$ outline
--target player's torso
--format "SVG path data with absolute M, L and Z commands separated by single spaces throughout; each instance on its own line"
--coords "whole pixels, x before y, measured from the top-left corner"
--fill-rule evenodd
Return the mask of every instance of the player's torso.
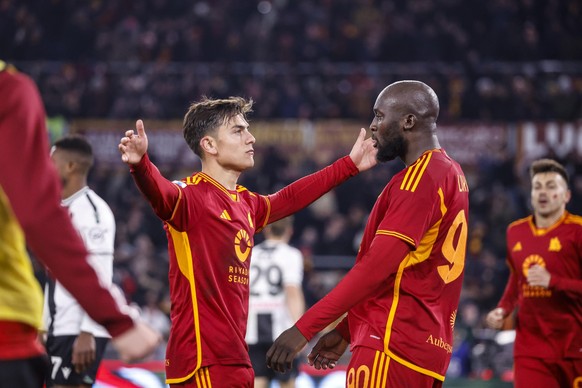
M 42 299 L 42 292 L 34 276 L 30 260 L 25 248 L 25 239 L 22 229 L 13 213 L 7 197 L 0 185 L 0 264 L 3 274 L 0 278 L 0 320 L 22 322 L 39 329 L 41 325 Z
M 411 251 L 400 272 L 391 276 L 389 286 L 379 290 L 371 300 L 353 309 L 361 319 L 362 325 L 369 339 L 363 339 L 364 344 L 373 345 L 375 339 L 384 341 L 384 345 L 408 360 L 441 373 L 444 362 L 434 360 L 448 360 L 452 351 L 452 335 L 462 284 L 468 224 L 468 189 L 463 173 L 455 162 L 439 163 L 437 154 L 432 162 L 427 165 L 418 185 L 420 190 L 429 190 L 420 200 L 433 200 L 434 204 L 425 227 L 417 230 L 418 242 L 416 249 Z M 384 228 L 385 218 L 394 213 L 392 207 L 396 198 L 403 195 L 416 195 L 409 192 L 402 194 L 403 188 L 414 186 L 412 174 L 405 170 L 395 176 L 383 191 L 369 217 L 358 259 L 365 255 L 380 228 Z M 414 219 L 415 206 L 411 205 L 404 213 L 414 215 L 401 218 L 404 224 Z M 385 260 L 396 260 L 388 251 Z M 412 228 L 407 236 L 413 237 L 415 232 Z M 412 185 L 407 185 L 407 180 L 412 181 Z M 442 358 L 433 355 L 442 353 Z
M 534 226 L 532 217 L 516 221 L 507 230 L 507 244 L 509 259 L 517 277 L 519 297 L 517 324 L 518 333 L 514 352 L 517 357 L 522 355 L 534 357 L 544 354 L 548 357 L 581 357 L 582 341 L 582 301 L 578 295 L 570 292 L 529 285 L 527 281 L 527 275 L 530 268 L 535 265 L 545 267 L 551 275 L 564 279 L 582 279 L 582 258 L 580 249 L 582 242 L 582 218 L 567 214 L 564 218 L 552 227 L 545 229 L 538 229 Z
M 89 252 L 88 261 L 95 270 L 102 285 L 108 285 L 112 284 L 115 229 L 115 221 L 109 206 L 89 188 L 86 187 L 63 201 L 62 205 L 66 207 L 75 228 L 83 240 L 86 247 Z M 74 297 L 58 282 L 50 278 L 45 289 L 45 305 L 44 309 L 45 327 L 51 335 L 59 336 L 64 335 L 75 335 L 80 332 L 82 320 L 86 320 L 85 329 L 90 330 L 96 337 L 109 337 L 108 333 L 104 328 L 93 321 L 85 317 L 85 313 Z
M 582 279 L 582 257 L 580 252 L 582 233 L 582 224 L 568 222 L 568 218 L 573 216 L 566 216 L 564 220 L 549 229 L 539 229 L 535 227 L 531 217 L 515 222 L 508 230 L 507 237 L 507 244 L 512 264 L 518 278 L 518 285 L 520 293 L 521 302 L 536 310 L 545 309 L 547 304 L 551 307 L 560 308 L 554 303 L 567 295 L 540 287 L 529 286 L 527 282 L 528 271 L 531 266 L 539 265 L 547 269 L 549 273 L 562 278 Z
M 244 339 L 248 311 L 249 273 L 253 237 L 256 230 L 251 194 L 247 191 L 241 192 L 226 192 L 223 188 L 203 181 L 183 187 L 184 202 L 177 211 L 182 221 L 188 218 L 187 229 L 181 232 L 166 223 L 170 249 L 170 283 L 172 303 L 172 331 L 168 348 L 168 374 L 184 373 L 201 358 L 203 365 L 216 362 L 227 363 L 248 363 L 248 356 Z

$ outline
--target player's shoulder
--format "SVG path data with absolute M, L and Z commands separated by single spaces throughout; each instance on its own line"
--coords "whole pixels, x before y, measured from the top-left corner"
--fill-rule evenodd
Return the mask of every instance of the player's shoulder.
M 443 149 L 432 149 L 425 152 L 414 162 L 395 176 L 395 183 L 401 191 L 415 192 L 420 187 L 429 187 L 439 185 L 443 178 L 450 174 L 464 176 L 459 164 L 449 157 Z
M 236 190 L 238 194 L 247 197 L 251 197 L 255 198 L 258 197 L 258 194 L 251 191 L 247 188 L 246 187 L 241 185 L 237 185 Z
M 199 172 L 189 176 L 171 182 L 184 189 L 188 187 L 191 188 L 200 188 L 205 186 L 205 183 L 209 183 L 205 175 Z
M 532 218 L 531 214 L 530 216 L 518 219 L 510 223 L 507 228 L 508 232 L 522 228 L 529 228 Z
M 582 228 L 582 216 L 577 215 L 567 212 L 566 215 L 564 222 L 564 223 L 574 225 L 578 227 Z
M 28 96 L 31 94 L 38 94 L 38 90 L 33 80 L 27 75 L 19 71 L 12 65 L 0 60 L 0 89 L 7 94 L 3 97 L 10 98 L 18 98 L 22 96 Z

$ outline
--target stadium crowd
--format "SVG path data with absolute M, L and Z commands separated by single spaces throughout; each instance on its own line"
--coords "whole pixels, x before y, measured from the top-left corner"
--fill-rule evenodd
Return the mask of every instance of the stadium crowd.
M 427 0 L 291 1 L 285 0 L 198 2 L 161 0 L 139 1 L 96 0 L 82 7 L 72 0 L 26 1 L 3 0 L 0 7 L 0 52 L 34 77 L 40 86 L 49 114 L 62 114 L 68 117 L 97 117 L 124 118 L 144 114 L 153 118 L 174 118 L 182 115 L 189 101 L 200 95 L 217 96 L 240 95 L 251 96 L 261 104 L 254 117 L 353 118 L 367 117 L 377 91 L 390 82 L 404 77 L 420 79 L 429 83 L 441 98 L 441 120 L 471 119 L 488 120 L 553 119 L 570 120 L 581 116 L 582 70 L 574 61 L 582 60 L 582 9 L 575 0 L 465 2 L 461 0 Z
M 582 119 L 582 8 L 577 0 L 535 0 L 471 2 L 460 0 L 369 0 L 185 1 L 163 0 L 131 1 L 94 0 L 82 6 L 73 0 L 1 0 L 0 5 L 0 54 L 37 80 L 49 115 L 70 118 L 148 118 L 173 119 L 182 117 L 190 101 L 202 95 L 217 97 L 244 95 L 257 101 L 254 119 L 293 118 L 313 120 L 327 118 L 354 118 L 367 125 L 376 94 L 387 84 L 401 78 L 415 78 L 430 84 L 441 98 L 441 115 L 443 122 L 544 120 L 573 121 Z M 528 214 L 529 179 L 512 154 L 484 158 L 466 171 L 470 184 L 470 233 L 459 327 L 467 329 L 482 327 L 483 316 L 499 299 L 508 275 L 505 263 L 505 229 L 510 222 Z M 167 333 L 168 293 L 166 239 L 160 223 L 137 191 L 125 166 L 112 167 L 98 163 L 90 178 L 90 185 L 109 203 L 117 219 L 115 282 Z M 354 256 L 368 213 L 386 179 L 403 166 L 394 161 L 352 179 L 297 216 L 293 244 L 301 249 L 308 259 L 304 284 L 308 305 L 319 299 L 334 284 L 309 266 L 309 258 L 321 255 Z M 293 164 L 284 147 L 273 146 L 257 156 L 257 167 L 239 182 L 257 192 L 268 193 L 330 162 L 336 155 L 317 157 L 307 150 L 300 157 L 301 165 Z M 573 154 L 559 159 L 571 173 L 573 195 L 568 210 L 582 215 L 582 156 Z M 184 166 L 176 166 L 163 174 L 179 178 Z

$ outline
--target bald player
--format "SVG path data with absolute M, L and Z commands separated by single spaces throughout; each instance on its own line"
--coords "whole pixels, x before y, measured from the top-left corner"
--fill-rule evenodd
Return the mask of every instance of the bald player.
M 288 369 L 295 354 L 320 331 L 347 312 L 347 316 L 329 333 L 320 338 L 308 356 L 309 363 L 317 369 L 333 368 L 349 343 L 353 354 L 347 372 L 346 387 L 392 386 L 423 387 L 441 387 L 451 357 L 453 342 L 453 330 L 462 284 L 467 236 L 468 188 L 462 169 L 440 146 L 436 133 L 439 104 L 435 92 L 426 84 L 416 81 L 400 81 L 387 86 L 378 96 L 373 109 L 374 117 L 370 127 L 380 163 L 400 158 L 407 167 L 393 177 L 380 195 L 369 217 L 355 265 L 330 293 L 311 308 L 289 329 L 282 333 L 267 353 L 267 364 L 280 373 Z

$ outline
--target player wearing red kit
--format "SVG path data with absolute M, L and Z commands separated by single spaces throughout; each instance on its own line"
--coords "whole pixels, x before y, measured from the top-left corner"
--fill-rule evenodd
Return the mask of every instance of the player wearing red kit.
M 518 308 L 514 350 L 516 387 L 582 387 L 582 217 L 568 213 L 564 208 L 571 197 L 568 188 L 568 176 L 564 167 L 552 160 L 542 159 L 533 163 L 530 170 L 532 185 L 531 199 L 534 215 L 514 222 L 507 228 L 507 260 L 511 273 L 504 293 L 497 307 L 488 314 L 487 321 L 492 328 L 500 328 L 504 318 Z
M 323 170 L 301 179 L 272 195 L 266 196 L 251 192 L 236 183 L 241 172 L 253 165 L 253 145 L 256 139 L 250 134 L 245 115 L 253 104 L 239 97 L 222 100 L 203 100 L 192 105 L 184 120 L 185 139 L 202 160 L 202 171 L 180 181 L 170 182 L 163 177 L 147 157 L 147 138 L 141 120 L 137 124 L 137 136 L 129 130 L 119 145 L 123 160 L 129 163 L 136 183 L 150 202 L 157 215 L 163 220 L 169 241 L 170 265 L 169 271 L 172 327 L 167 349 L 166 367 L 167 383 L 193 387 L 230 386 L 251 387 L 254 379 L 245 338 L 249 292 L 249 271 L 254 234 L 266 225 L 301 209 L 343 181 L 374 164 L 371 140 L 364 141 L 365 131 L 362 131 L 349 157 L 344 157 Z
M 286 370 L 290 356 L 302 348 L 309 339 L 347 311 L 347 316 L 333 331 L 321 338 L 309 355 L 310 363 L 319 368 L 333 367 L 349 342 L 353 353 L 347 373 L 346 387 L 437 387 L 441 385 L 452 354 L 453 330 L 462 283 L 467 233 L 468 187 L 461 167 L 440 148 L 435 132 L 438 113 L 438 98 L 427 85 L 414 81 L 402 81 L 388 86 L 379 95 L 374 108 L 375 117 L 370 127 L 377 145 L 379 162 L 400 157 L 408 167 L 393 177 L 377 200 L 368 220 L 355 265 L 332 291 L 304 314 L 295 326 L 283 333 L 268 352 L 268 362 L 275 370 Z
M 0 266 L 2 275 L 0 279 L 0 382 L 11 387 L 42 387 L 45 368 L 44 350 L 37 340 L 37 332 L 42 324 L 42 292 L 34 276 L 26 247 L 27 243 L 36 256 L 71 293 L 94 319 L 105 326 L 111 334 L 117 338 L 115 343 L 125 359 L 144 356 L 154 348 L 158 339 L 157 335 L 141 324 L 136 325 L 128 315 L 122 313 L 112 296 L 106 289 L 100 286 L 97 276 L 86 260 L 87 252 L 81 239 L 73 227 L 65 209 L 60 206 L 60 194 L 59 179 L 49 156 L 48 141 L 45 123 L 45 112 L 37 88 L 29 78 L 5 63 L 0 61 L 0 149 Z

